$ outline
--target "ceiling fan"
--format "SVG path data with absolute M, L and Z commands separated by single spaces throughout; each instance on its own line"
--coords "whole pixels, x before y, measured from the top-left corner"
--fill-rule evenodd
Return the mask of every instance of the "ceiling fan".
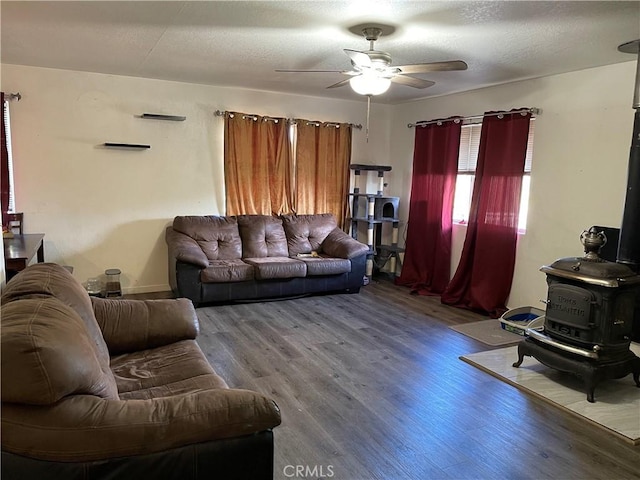
M 275 70 L 279 72 L 308 73 L 340 73 L 351 77 L 331 85 L 326 88 L 336 88 L 349 84 L 356 93 L 369 96 L 382 94 L 387 91 L 391 83 L 395 83 L 421 89 L 433 86 L 435 82 L 411 76 L 409 74 L 416 74 L 440 71 L 467 70 L 467 64 L 460 60 L 416 64 L 397 66 L 391 66 L 392 61 L 390 53 L 374 50 L 374 43 L 381 35 L 384 29 L 377 26 L 366 26 L 360 30 L 369 43 L 369 50 L 361 51 L 344 49 L 345 54 L 351 59 L 352 70 Z M 393 27 L 388 28 L 393 32 Z

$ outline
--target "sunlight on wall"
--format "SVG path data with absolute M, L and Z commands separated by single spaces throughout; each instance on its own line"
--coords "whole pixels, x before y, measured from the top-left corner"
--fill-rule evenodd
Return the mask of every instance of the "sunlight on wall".
M 75 277 L 82 282 L 101 274 L 108 268 L 116 267 L 122 269 L 122 283 L 125 293 L 168 290 L 168 264 L 164 231 L 176 215 L 224 215 L 223 119 L 214 115 L 216 109 L 327 121 L 364 123 L 367 105 L 354 93 L 354 102 L 109 75 L 10 65 L 2 65 L 2 84 L 7 91 L 21 91 L 24 97 L 12 110 L 17 206 L 25 214 L 27 233 L 45 233 L 45 260 L 73 266 Z M 388 106 L 373 104 L 372 131 L 377 133 L 365 144 L 363 130 L 354 130 L 353 161 L 360 163 L 386 163 L 389 146 Z M 150 150 L 138 151 L 105 149 L 104 142 L 142 143 L 151 145 Z M 170 122 L 138 118 L 145 112 L 187 116 L 185 122 Z
M 530 180 L 530 196 L 526 233 L 519 236 L 514 279 L 508 306 L 540 306 L 539 300 L 546 297 L 545 276 L 538 271 L 541 266 L 552 262 L 557 258 L 582 254 L 578 240 L 581 231 L 593 225 L 619 226 L 621 222 L 633 119 L 631 104 L 636 63 L 632 61 L 618 64 L 487 88 L 474 91 L 399 105 L 393 110 L 391 155 L 394 172 L 403 184 L 410 185 L 414 131 L 405 126 L 420 119 L 443 118 L 454 115 L 478 115 L 485 111 L 527 106 L 542 108 L 542 114 L 537 117 L 534 145 L 534 158 Z M 462 248 L 466 227 L 454 224 L 452 252 L 452 273 L 456 267 Z M 409 191 L 405 189 L 401 202 L 401 215 L 405 222 L 408 214 Z M 598 192 L 592 196 L 584 192 Z

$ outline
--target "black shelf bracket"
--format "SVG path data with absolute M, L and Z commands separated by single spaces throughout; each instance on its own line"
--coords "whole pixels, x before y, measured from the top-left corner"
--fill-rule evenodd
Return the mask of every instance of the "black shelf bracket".
M 143 113 L 140 117 L 140 118 L 149 119 L 159 120 L 174 121 L 185 121 L 187 116 L 171 115 L 160 114 L 148 113 Z
M 137 150 L 150 149 L 151 147 L 150 145 L 142 144 L 119 143 L 108 142 L 104 142 L 104 146 L 108 148 L 114 148 L 133 149 Z

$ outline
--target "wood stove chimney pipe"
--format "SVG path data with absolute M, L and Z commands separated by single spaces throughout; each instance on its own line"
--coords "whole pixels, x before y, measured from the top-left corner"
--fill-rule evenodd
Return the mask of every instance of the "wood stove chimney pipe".
M 632 268 L 637 274 L 640 270 L 640 39 L 619 45 L 618 50 L 625 53 L 635 54 L 637 58 L 637 64 L 633 104 L 632 108 L 635 110 L 634 122 L 628 169 L 628 179 L 624 210 L 617 255 L 617 262 L 625 264 Z

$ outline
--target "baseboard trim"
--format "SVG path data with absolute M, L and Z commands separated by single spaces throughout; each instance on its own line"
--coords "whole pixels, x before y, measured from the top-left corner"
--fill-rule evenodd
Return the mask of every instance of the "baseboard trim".
M 171 291 L 170 285 L 166 284 L 161 284 L 159 285 L 153 285 L 129 287 L 123 287 L 123 294 L 141 294 L 146 293 L 167 292 Z

